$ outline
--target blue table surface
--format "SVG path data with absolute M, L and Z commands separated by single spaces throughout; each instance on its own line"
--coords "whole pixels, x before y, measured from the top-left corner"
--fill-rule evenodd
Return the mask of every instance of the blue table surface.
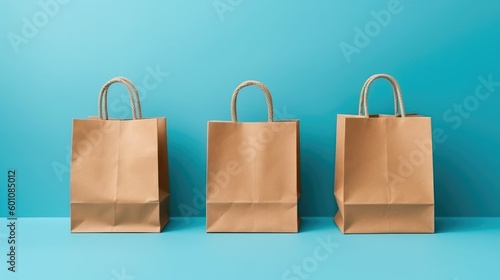
M 303 218 L 300 233 L 296 234 L 235 234 L 205 233 L 205 218 L 173 218 L 163 232 L 158 234 L 70 234 L 68 218 L 23 218 L 17 220 L 17 273 L 7 271 L 7 219 L 0 219 L 0 279 L 66 279 L 70 280 L 87 279 L 123 280 L 156 279 L 373 279 L 439 279 L 443 280 L 482 279 L 500 279 L 500 218 L 436 218 L 436 234 L 391 234 L 343 235 L 329 218 Z

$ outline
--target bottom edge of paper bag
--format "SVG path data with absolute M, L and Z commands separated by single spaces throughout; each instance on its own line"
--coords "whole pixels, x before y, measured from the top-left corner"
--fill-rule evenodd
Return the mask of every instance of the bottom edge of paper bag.
M 300 219 L 298 213 L 297 203 L 268 203 L 270 202 L 262 203 L 221 203 L 207 203 L 207 226 L 206 231 L 209 233 L 222 233 L 226 232 L 239 233 L 299 233 Z

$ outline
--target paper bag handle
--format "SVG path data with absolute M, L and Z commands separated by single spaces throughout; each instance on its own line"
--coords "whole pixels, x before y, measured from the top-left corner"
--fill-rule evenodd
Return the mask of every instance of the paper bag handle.
M 125 85 L 129 94 L 132 110 L 132 115 L 133 119 L 142 119 L 142 113 L 138 91 L 134 84 L 128 79 L 124 77 L 115 77 L 109 81 L 102 87 L 99 95 L 98 104 L 98 108 L 99 118 L 102 120 L 109 120 L 108 111 L 108 103 L 107 105 L 108 90 L 111 85 L 115 83 L 121 83 Z
M 232 122 L 237 122 L 237 112 L 236 103 L 238 94 L 242 88 L 252 85 L 256 85 L 257 86 L 264 92 L 266 99 L 268 110 L 268 119 L 269 123 L 274 121 L 273 114 L 273 106 L 271 94 L 269 90 L 263 83 L 253 80 L 249 80 L 242 83 L 237 87 L 233 93 L 232 97 L 231 106 L 231 114 Z
M 392 76 L 385 74 L 375 74 L 368 78 L 362 88 L 361 93 L 359 105 L 359 115 L 369 116 L 368 109 L 368 104 L 367 100 L 369 87 L 376 79 L 383 78 L 390 82 L 393 89 L 394 96 L 394 100 L 395 116 L 398 116 L 398 112 L 400 113 L 401 117 L 405 117 L 405 113 L 404 104 L 400 87 L 396 80 Z

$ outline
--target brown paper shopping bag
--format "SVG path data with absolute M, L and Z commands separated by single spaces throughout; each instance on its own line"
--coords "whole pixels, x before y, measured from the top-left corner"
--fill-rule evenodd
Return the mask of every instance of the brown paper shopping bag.
M 99 97 L 99 118 L 92 118 L 85 120 L 73 120 L 73 129 L 71 172 L 71 232 L 160 232 L 168 222 L 169 192 L 166 133 L 166 118 L 142 118 L 139 95 L 134 85 L 127 78 L 119 77 L 111 80 L 102 87 Z M 127 87 L 132 105 L 133 120 L 108 119 L 107 104 L 107 95 L 109 86 L 114 83 L 122 83 Z
M 300 193 L 299 184 L 299 121 L 295 120 L 274 121 L 273 116 L 273 106 L 270 92 L 262 83 L 255 81 L 246 81 L 238 86 L 233 93 L 231 105 L 232 121 L 208 121 L 207 189 L 207 232 L 297 232 L 299 227 L 299 219 L 297 206 Z M 268 122 L 237 122 L 236 101 L 239 92 L 243 87 L 255 85 L 261 88 L 265 92 L 268 108 Z
M 337 121 L 337 137 L 334 194 L 339 208 L 334 220 L 343 233 L 434 233 L 434 199 L 431 119 L 427 117 L 405 114 L 404 105 L 399 86 L 393 77 L 383 74 L 377 74 L 367 80 L 361 92 L 359 116 L 339 115 Z M 391 83 L 395 97 L 395 116 L 369 115 L 367 100 L 368 90 L 372 82 L 380 77 L 386 79 Z

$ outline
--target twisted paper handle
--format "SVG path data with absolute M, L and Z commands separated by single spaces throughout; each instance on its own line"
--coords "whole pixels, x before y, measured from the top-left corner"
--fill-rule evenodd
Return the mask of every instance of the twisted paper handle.
M 368 78 L 362 88 L 361 93 L 359 105 L 359 110 L 358 114 L 360 115 L 369 116 L 368 109 L 368 104 L 367 100 L 369 87 L 376 79 L 383 78 L 389 81 L 393 89 L 394 96 L 394 100 L 395 116 L 398 116 L 398 111 L 402 117 L 405 117 L 405 111 L 402 96 L 401 90 L 398 83 L 392 76 L 385 74 L 375 74 Z
M 99 118 L 102 120 L 109 120 L 107 99 L 108 95 L 108 90 L 111 85 L 115 83 L 121 83 L 125 85 L 129 94 L 132 110 L 132 115 L 133 119 L 142 119 L 142 113 L 138 91 L 134 84 L 128 79 L 124 77 L 115 77 L 109 81 L 102 87 L 99 95 L 98 104 L 98 108 Z
M 233 93 L 231 103 L 231 117 L 233 122 L 237 122 L 237 110 L 236 106 L 237 98 L 238 94 L 242 88 L 252 85 L 255 85 L 259 87 L 264 93 L 266 97 L 266 99 L 268 110 L 268 121 L 273 123 L 274 119 L 273 110 L 273 106 L 271 94 L 267 87 L 262 83 L 257 81 L 251 80 L 249 80 L 242 83 L 237 87 Z

